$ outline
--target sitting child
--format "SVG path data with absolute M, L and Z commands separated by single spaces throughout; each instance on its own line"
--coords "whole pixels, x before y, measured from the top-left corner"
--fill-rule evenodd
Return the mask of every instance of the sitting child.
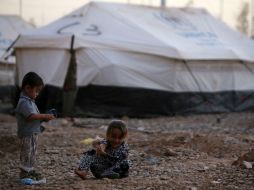
M 122 178 L 128 176 L 128 171 L 130 166 L 130 162 L 128 159 L 128 144 L 124 141 L 127 135 L 127 128 L 125 122 L 118 120 L 114 120 L 110 122 L 110 123 L 107 129 L 106 135 L 106 139 L 98 139 L 93 142 L 94 149 L 85 152 L 82 158 L 78 169 L 75 170 L 75 172 L 80 178 L 85 179 L 89 171 L 89 169 L 96 178 Z

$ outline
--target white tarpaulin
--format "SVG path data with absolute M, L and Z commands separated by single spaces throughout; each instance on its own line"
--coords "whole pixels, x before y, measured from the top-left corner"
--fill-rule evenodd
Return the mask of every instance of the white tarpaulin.
M 164 9 L 151 7 L 109 3 L 101 3 L 91 2 L 70 14 L 50 24 L 35 30 L 23 33 L 15 45 L 17 53 L 19 83 L 26 72 L 33 71 L 40 73 L 47 84 L 62 87 L 67 71 L 70 54 L 71 40 L 74 35 L 73 46 L 76 54 L 77 66 L 77 86 L 83 86 L 93 84 L 109 86 L 134 87 L 152 89 L 156 89 L 174 92 L 208 92 L 234 90 L 254 90 L 253 76 L 254 48 L 254 42 L 247 37 L 231 29 L 223 23 L 213 17 L 206 11 L 202 9 L 186 8 L 168 8 Z
M 20 33 L 32 28 L 32 26 L 27 23 L 19 17 L 18 16 L 10 15 L 0 15 L 0 85 L 13 85 L 14 83 L 14 79 L 15 57 L 11 55 L 12 51 L 8 51 L 8 49 L 14 42 Z

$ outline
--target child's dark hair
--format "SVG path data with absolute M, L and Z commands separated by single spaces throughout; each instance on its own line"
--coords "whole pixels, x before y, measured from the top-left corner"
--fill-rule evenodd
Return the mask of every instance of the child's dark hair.
M 109 137 L 113 130 L 113 129 L 117 129 L 116 128 L 120 130 L 122 133 L 122 138 L 125 138 L 127 136 L 128 130 L 127 132 L 127 127 L 125 122 L 121 120 L 112 120 L 109 124 L 106 132 L 106 136 Z
M 26 85 L 28 85 L 32 87 L 43 86 L 44 86 L 43 80 L 42 79 L 39 75 L 34 72 L 28 72 L 24 77 L 22 81 L 22 84 L 21 89 L 24 89 Z

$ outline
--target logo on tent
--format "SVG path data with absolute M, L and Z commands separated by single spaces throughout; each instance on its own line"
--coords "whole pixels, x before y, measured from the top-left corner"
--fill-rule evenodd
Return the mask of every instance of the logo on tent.
M 181 18 L 180 16 L 176 17 L 177 16 L 169 15 L 168 13 L 164 12 L 155 12 L 154 15 L 157 18 L 165 24 L 168 25 L 173 28 L 178 30 L 185 31 L 190 31 L 197 30 L 196 26 L 190 21 L 186 18 Z

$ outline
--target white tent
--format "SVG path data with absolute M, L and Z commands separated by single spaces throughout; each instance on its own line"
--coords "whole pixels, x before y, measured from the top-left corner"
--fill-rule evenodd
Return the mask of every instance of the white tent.
M 75 52 L 77 67 L 77 85 L 86 89 L 86 93 L 78 96 L 78 101 L 83 101 L 86 111 L 90 112 L 90 106 L 96 112 L 94 104 L 100 109 L 102 104 L 106 111 L 118 112 L 122 107 L 127 108 L 120 113 L 125 114 L 133 113 L 139 115 L 142 111 L 148 114 L 171 114 L 188 112 L 239 111 L 249 109 L 254 106 L 254 102 L 250 100 L 247 104 L 235 103 L 240 98 L 250 96 L 254 90 L 254 73 L 254 42 L 247 37 L 231 29 L 202 9 L 186 8 L 160 8 L 110 3 L 100 3 L 92 2 L 64 17 L 44 27 L 22 34 L 15 45 L 17 59 L 19 84 L 24 74 L 30 71 L 34 71 L 41 75 L 47 84 L 57 87 L 62 88 L 64 83 L 71 55 L 70 51 L 71 47 Z M 120 90 L 110 103 L 104 101 L 110 97 L 101 96 L 104 102 L 92 100 L 98 93 L 102 94 L 110 88 Z M 127 90 L 122 100 L 127 100 L 131 105 L 122 105 L 115 101 L 123 94 L 119 92 Z M 139 108 L 135 110 L 137 104 L 135 96 L 141 94 Z M 224 99 L 230 96 L 233 101 L 225 103 Z M 141 105 L 148 104 L 157 104 L 146 108 Z M 158 103 L 160 99 L 159 94 L 163 96 L 163 103 Z
M 32 26 L 27 23 L 19 17 L 18 16 L 10 15 L 0 15 L 0 85 L 14 85 L 14 78 L 15 62 L 15 57 L 11 55 L 12 51 L 7 49 L 14 43 L 20 33 L 32 28 Z

